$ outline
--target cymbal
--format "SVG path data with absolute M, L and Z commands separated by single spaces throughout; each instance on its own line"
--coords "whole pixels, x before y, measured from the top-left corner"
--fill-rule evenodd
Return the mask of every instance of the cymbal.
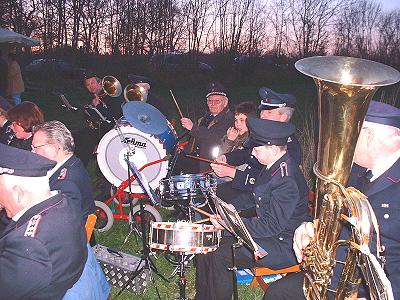
M 125 119 L 135 128 L 145 133 L 149 134 L 153 134 L 157 135 L 163 133 L 169 129 L 166 117 L 155 107 L 147 103 L 139 101 L 132 101 L 124 104 L 122 108 Z

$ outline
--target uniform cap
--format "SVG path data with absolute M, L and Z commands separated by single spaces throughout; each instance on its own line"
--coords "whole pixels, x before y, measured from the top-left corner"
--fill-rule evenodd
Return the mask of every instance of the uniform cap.
M 219 82 L 212 82 L 208 85 L 207 90 L 206 98 L 207 98 L 212 95 L 219 95 L 227 97 L 227 92 L 224 86 Z
M 395 127 L 400 128 L 400 109 L 395 107 L 391 105 L 376 101 L 371 101 L 366 116 L 365 121 L 386 125 Z
M 296 98 L 294 95 L 288 94 L 283 94 L 277 93 L 270 89 L 265 87 L 261 87 L 259 90 L 259 95 L 261 98 L 261 102 L 258 108 L 261 110 L 270 110 L 282 107 L 289 107 L 294 108 L 295 106 Z
M 280 146 L 287 145 L 290 139 L 289 137 L 294 134 L 295 130 L 295 126 L 291 123 L 287 122 L 281 122 L 251 117 L 247 117 L 247 123 L 249 130 L 249 135 L 248 139 L 244 143 L 244 147 L 249 148 L 253 148 L 258 146 L 269 145 L 273 145 Z
M 0 143 L 0 175 L 5 174 L 27 177 L 39 177 L 46 176 L 48 170 L 52 169 L 56 164 L 56 162 L 39 155 L 26 150 L 20 149 L 6 145 Z

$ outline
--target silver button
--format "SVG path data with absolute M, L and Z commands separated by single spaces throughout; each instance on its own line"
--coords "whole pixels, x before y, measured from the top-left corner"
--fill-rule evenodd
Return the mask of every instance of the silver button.
M 385 213 L 387 214 L 384 214 L 384 219 L 388 219 L 389 218 L 389 214 Z
M 258 200 L 261 200 L 261 197 L 258 197 Z
M 282 241 L 284 239 L 281 237 L 279 237 L 279 240 Z
M 260 207 L 257 203 L 256 207 L 259 208 Z
M 251 166 L 248 166 L 248 169 L 251 169 Z
M 255 195 L 254 191 L 253 193 L 252 193 L 254 197 Z
M 258 219 L 261 219 L 259 218 L 261 217 L 257 216 Z

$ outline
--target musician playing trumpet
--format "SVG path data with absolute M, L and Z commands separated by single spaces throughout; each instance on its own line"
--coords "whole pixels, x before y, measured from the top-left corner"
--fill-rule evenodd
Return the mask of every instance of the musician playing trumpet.
M 248 117 L 247 122 L 249 130 L 249 138 L 243 145 L 253 149 L 252 153 L 263 166 L 261 173 L 257 179 L 257 183 L 252 193 L 246 192 L 229 201 L 238 211 L 244 223 L 255 242 L 269 253 L 260 260 L 255 260 L 253 253 L 244 246 L 236 250 L 235 262 L 238 268 L 247 268 L 257 266 L 264 266 L 275 269 L 284 268 L 296 264 L 296 258 L 292 248 L 292 242 L 294 231 L 300 224 L 308 219 L 308 195 L 309 191 L 304 176 L 297 165 L 287 152 L 288 138 L 295 132 L 295 126 L 288 122 L 279 122 Z M 237 241 L 231 236 L 226 235 L 221 239 L 219 248 L 215 252 L 197 256 L 196 285 L 196 300 L 226 300 L 231 299 L 233 290 L 232 273 L 227 269 L 232 266 L 231 245 Z M 214 216 L 210 219 L 217 228 L 221 228 Z
M 123 98 L 120 95 L 113 97 L 106 93 L 103 86 L 102 81 L 98 76 L 91 72 L 88 72 L 85 76 L 84 81 L 84 85 L 88 92 L 94 96 L 85 107 L 85 113 L 89 126 L 83 129 L 75 136 L 76 144 L 76 154 L 81 159 L 85 167 L 95 151 L 95 147 L 99 142 L 103 135 L 113 128 L 115 124 L 114 120 L 118 120 L 122 115 L 122 106 L 124 102 Z M 96 110 L 105 118 L 104 119 L 94 110 Z

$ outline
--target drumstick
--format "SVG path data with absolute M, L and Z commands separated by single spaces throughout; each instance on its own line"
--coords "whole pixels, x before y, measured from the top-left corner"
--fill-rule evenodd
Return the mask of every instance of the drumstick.
M 195 156 L 194 156 L 187 154 L 186 155 L 186 156 L 193 159 L 202 161 L 215 164 L 220 165 L 221 165 L 232 168 L 237 168 L 234 166 L 230 165 L 226 163 L 220 162 L 213 160 L 211 160 Z
M 192 206 L 190 207 L 192 208 L 198 212 L 208 217 L 210 217 L 213 215 L 199 208 Z
M 206 219 L 202 219 L 198 221 L 193 222 L 193 224 L 198 224 L 203 223 L 211 220 L 209 219 L 211 218 L 204 218 Z
M 181 117 L 182 119 L 183 117 L 183 115 L 177 102 L 172 91 L 173 90 L 169 90 L 171 95 L 178 110 Z

